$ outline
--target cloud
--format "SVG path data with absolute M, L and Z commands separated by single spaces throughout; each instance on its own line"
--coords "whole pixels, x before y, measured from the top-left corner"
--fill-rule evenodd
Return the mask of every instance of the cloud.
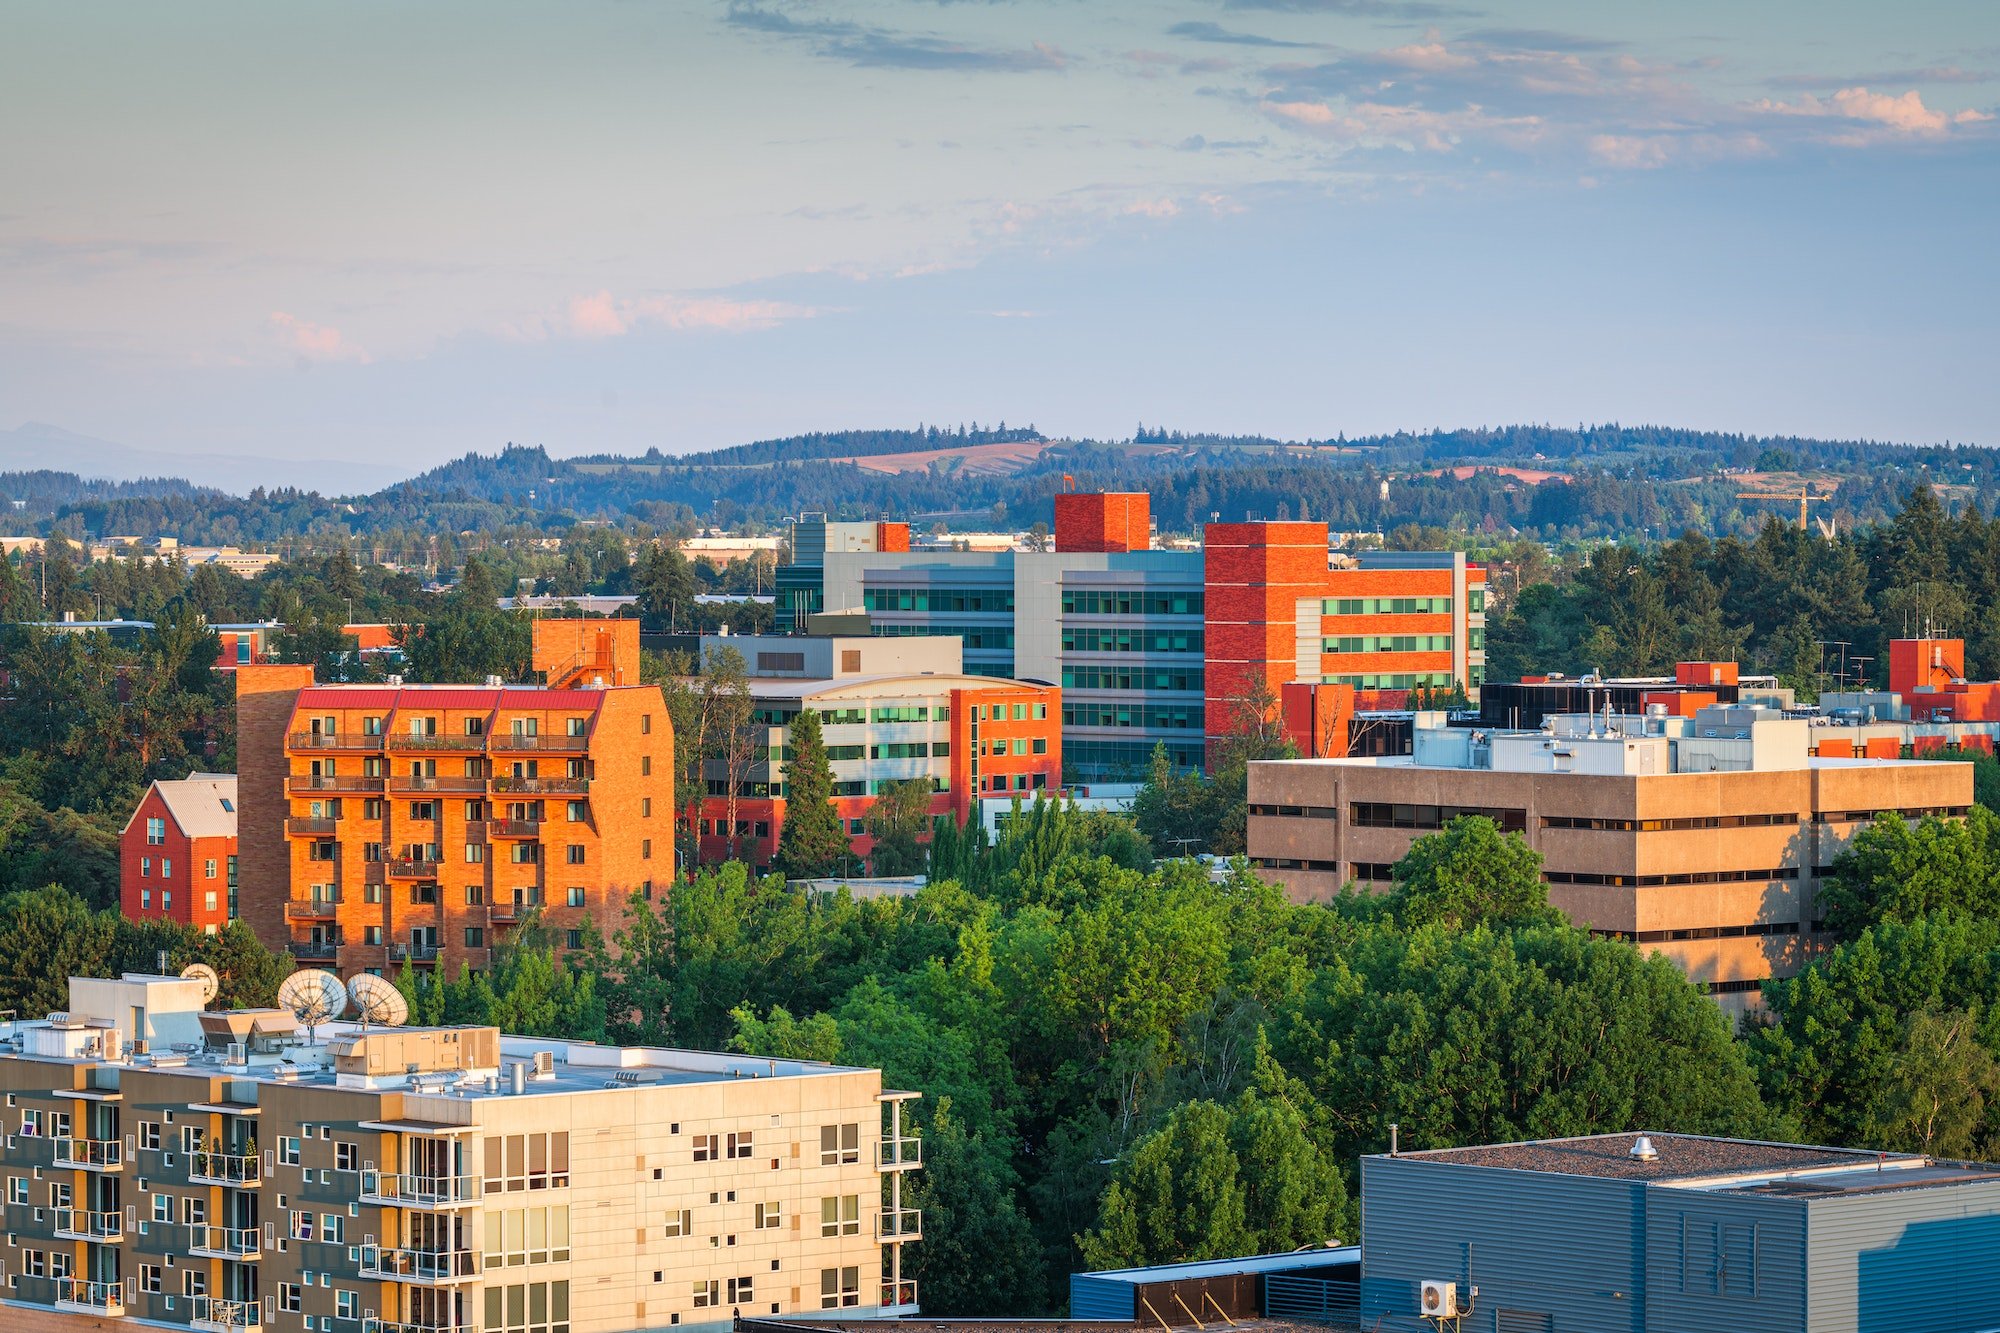
M 1875 84 L 1980 84 L 1994 81 L 1996 76 L 1992 70 L 1967 70 L 1954 65 L 1941 65 L 1916 68 L 1877 71 L 1839 76 L 1800 74 L 1777 76 L 1765 80 L 1767 85 L 1776 88 L 1810 89 Z
M 1307 49 L 1316 44 L 1276 39 L 1256 34 L 1226 29 L 1216 23 L 1205 21 L 1186 21 L 1174 25 L 1167 30 L 1168 34 L 1196 41 L 1223 44 L 1270 48 Z
M 1360 101 L 1338 109 L 1324 102 L 1304 101 L 1281 102 L 1267 101 L 1263 108 L 1271 117 L 1348 148 L 1395 148 L 1436 152 L 1449 152 L 1470 135 L 1502 138 L 1518 145 L 1531 141 L 1541 134 L 1544 125 L 1538 117 L 1499 117 L 1474 104 L 1457 111 L 1432 111 L 1421 108 Z
M 1162 197 L 1135 201 L 1122 210 L 1129 216 L 1142 216 L 1155 219 L 1167 219 L 1177 216 L 1181 211 L 1180 205 L 1170 198 Z
M 366 364 L 372 359 L 365 350 L 348 342 L 338 329 L 298 318 L 288 312 L 276 311 L 269 316 L 267 323 L 272 335 L 280 345 L 304 361 L 347 362 Z
M 1730 133 L 1706 133 L 1600 134 L 1590 137 L 1586 148 L 1593 162 L 1620 170 L 1653 170 L 1675 163 L 1698 163 L 1759 158 L 1772 155 L 1772 147 L 1759 135 L 1746 131 Z
M 1057 71 L 1068 67 L 1072 58 L 1052 44 L 1037 42 L 1028 47 L 1008 49 L 973 46 L 941 37 L 913 34 L 836 19 L 799 19 L 776 8 L 733 0 L 723 21 L 742 30 L 799 41 L 819 57 L 842 61 L 858 67 L 889 68 L 928 71 L 995 72 Z
M 1379 54 L 1379 58 L 1417 70 L 1437 72 L 1468 69 L 1478 66 L 1480 60 L 1474 55 L 1452 51 L 1441 41 L 1433 40 L 1428 42 L 1387 49 Z
M 769 329 L 792 320 L 811 318 L 823 312 L 819 309 L 781 301 L 710 296 L 617 297 L 606 289 L 572 298 L 559 312 L 517 325 L 508 325 L 502 330 L 511 336 L 531 340 L 559 337 L 594 339 L 613 338 L 650 329 L 678 332 L 742 333 Z
M 1481 11 L 1434 3 L 1429 0 L 1225 0 L 1225 8 L 1309 14 L 1336 14 L 1356 17 L 1394 19 L 1426 19 L 1477 16 Z
M 1862 86 L 1843 88 L 1825 99 L 1809 93 L 1795 102 L 1759 101 L 1751 109 L 1771 115 L 1837 119 L 1855 127 L 1830 137 L 1831 142 L 1847 146 L 1861 146 L 1899 139 L 1937 139 L 1946 136 L 1952 127 L 1992 120 L 1992 115 L 1971 109 L 1953 114 L 1925 106 L 1917 89 L 1898 96 L 1872 92 Z
M 1550 29 L 1491 27 L 1465 32 L 1458 40 L 1493 48 L 1581 53 L 1600 53 L 1617 49 L 1621 44 L 1613 41 L 1572 34 Z

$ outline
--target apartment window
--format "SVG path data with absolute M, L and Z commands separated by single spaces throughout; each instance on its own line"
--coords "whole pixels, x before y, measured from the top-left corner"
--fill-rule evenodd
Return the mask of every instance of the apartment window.
M 171 858 L 162 858 L 161 865 L 161 878 L 172 878 L 172 862 Z
M 727 1279 L 728 1300 L 732 1307 L 754 1301 L 754 1276 L 744 1276 Z
M 140 1282 L 141 1290 L 149 1294 L 160 1294 L 162 1290 L 161 1268 L 157 1265 L 143 1263 L 140 1267 Z
M 141 887 L 141 905 L 142 909 L 150 909 L 151 905 L 151 892 L 150 888 Z
M 484 1220 L 485 1248 L 485 1267 L 490 1270 L 505 1267 L 569 1261 L 571 1257 L 570 1238 L 570 1209 L 566 1204 L 547 1207 L 488 1211 Z
M 587 818 L 587 802 L 579 800 L 566 801 L 566 822 L 577 823 L 585 822 Z
M 649 818 L 652 816 L 652 801 L 650 797 L 643 797 L 641 800 L 641 818 Z
M 217 861 L 213 858 L 209 858 L 204 860 L 204 870 L 205 878 L 212 879 L 217 878 L 218 866 Z
M 487 1137 L 485 1141 L 486 1193 L 513 1192 L 567 1186 L 569 1182 L 569 1133 L 561 1132 Z
M 698 1162 L 713 1161 L 720 1157 L 719 1138 L 716 1134 L 693 1135 L 693 1161 Z
M 410 803 L 410 816 L 411 820 L 428 821 L 436 819 L 436 801 L 414 801 Z
M 571 950 L 581 950 L 584 946 L 584 932 L 580 929 L 567 929 L 565 933 L 565 948 Z
M 511 861 L 516 864 L 539 864 L 541 860 L 541 847 L 539 843 L 518 842 L 513 844 Z
M 300 1284 L 287 1282 L 279 1285 L 278 1308 L 282 1313 L 298 1314 L 302 1308 L 302 1297 Z
M 163 1193 L 154 1193 L 152 1201 L 152 1221 L 161 1224 L 170 1224 L 173 1220 L 174 1196 Z M 26 1202 L 24 1189 L 22 1198 L 19 1202 Z
M 669 1237 L 687 1236 L 692 1234 L 691 1210 L 684 1209 L 677 1212 L 667 1212 L 664 1225 L 664 1234 Z
M 309 1242 L 315 1238 L 314 1223 L 314 1214 L 309 1210 L 300 1209 L 291 1211 L 290 1218 L 289 1234 L 292 1239 Z
M 574 908 L 580 908 L 586 906 L 586 891 L 583 887 L 572 886 L 567 891 L 567 906 Z
M 198 1297 L 207 1295 L 207 1275 L 206 1271 L 189 1268 L 182 1271 L 182 1294 L 191 1297 Z
M 641 849 L 642 859 L 651 859 L 652 855 L 652 843 L 651 839 L 643 839 L 641 843 Z
M 23 1176 L 12 1176 L 8 1178 L 7 1193 L 7 1201 L 11 1204 L 25 1206 L 30 1202 L 28 1178 Z
M 582 717 L 571 717 L 566 720 L 566 735 L 573 737 L 580 737 L 585 735 L 587 730 L 587 720 Z
M 1032 753 L 1036 755 L 1046 755 L 1048 752 L 1048 742 L 1046 738 L 1035 738 L 1032 743 Z
M 641 776 L 650 776 L 652 771 L 652 760 L 650 755 L 643 755 L 641 758 Z
M 566 856 L 566 863 L 572 865 L 580 865 L 585 864 L 585 847 L 580 844 L 570 844 L 565 848 Z
M 336 1169 L 345 1172 L 359 1170 L 359 1144 L 346 1141 L 338 1141 L 335 1145 L 335 1161 Z
M 379 716 L 367 716 L 362 719 L 362 730 L 364 735 L 371 736 L 378 736 L 383 734 L 383 718 Z
M 384 929 L 380 924 L 364 926 L 364 943 L 371 946 L 381 946 L 384 942 Z
M 821 1198 L 821 1219 L 822 1237 L 859 1234 L 859 1195 Z
M 485 860 L 485 844 L 477 843 L 466 843 L 464 847 L 464 861 L 468 864 L 482 864 Z
M 142 877 L 150 877 L 152 861 L 150 857 L 141 857 L 141 870 L 140 872 Z
M 781 1229 L 783 1218 L 783 1206 L 781 1202 L 757 1203 L 754 1208 L 754 1224 L 756 1229 Z
M 193 1226 L 207 1225 L 206 1198 L 183 1196 L 180 1201 L 181 1207 L 181 1220 L 183 1224 Z
M 566 1281 L 486 1287 L 484 1295 L 485 1317 L 483 1323 L 484 1333 L 570 1333 L 570 1284 Z
M 484 948 L 484 927 L 467 926 L 463 928 L 463 941 L 466 948 L 471 949 Z
M 484 735 L 484 719 L 477 717 L 466 717 L 463 721 L 463 735 L 476 737 Z
M 162 845 L 165 841 L 165 823 L 164 818 L 148 818 L 146 822 L 146 842 L 150 845 Z
M 695 1308 L 709 1308 L 719 1304 L 719 1283 L 713 1279 L 705 1281 L 698 1281 L 693 1284 L 693 1304 Z
M 641 734 L 650 734 L 652 729 L 651 724 L 652 719 L 650 714 L 642 714 L 640 721 L 640 730 Z
M 727 1137 L 727 1156 L 731 1159 L 749 1159 L 753 1154 L 753 1133 L 748 1131 L 731 1133 Z
M 858 1306 L 859 1302 L 859 1266 L 848 1267 L 823 1269 L 821 1275 L 821 1309 Z
M 821 1165 L 855 1164 L 860 1161 L 859 1144 L 859 1123 L 821 1126 Z

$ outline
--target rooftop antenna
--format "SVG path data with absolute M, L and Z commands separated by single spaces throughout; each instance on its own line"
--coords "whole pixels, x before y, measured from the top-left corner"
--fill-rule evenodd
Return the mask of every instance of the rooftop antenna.
M 196 962 L 189 965 L 179 974 L 185 980 L 199 980 L 202 984 L 202 1003 L 204 1008 L 215 999 L 219 992 L 220 986 L 219 977 L 215 969 L 206 963 Z
M 316 1026 L 336 1017 L 347 1010 L 349 999 L 347 989 L 336 974 L 322 969 L 309 969 L 291 974 L 280 986 L 277 997 L 279 1005 L 290 1010 L 307 1029 L 309 1046 L 314 1044 Z
M 407 999 L 395 985 L 384 977 L 364 973 L 356 976 L 348 983 L 348 995 L 364 1029 L 371 1024 L 387 1027 L 403 1026 L 410 1019 Z

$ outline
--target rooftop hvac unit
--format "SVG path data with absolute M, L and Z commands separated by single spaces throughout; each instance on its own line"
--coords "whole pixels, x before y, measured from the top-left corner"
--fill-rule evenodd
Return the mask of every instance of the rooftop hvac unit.
M 1423 1280 L 1420 1284 L 1420 1315 L 1427 1319 L 1455 1319 L 1459 1314 L 1456 1282 L 1451 1281 Z

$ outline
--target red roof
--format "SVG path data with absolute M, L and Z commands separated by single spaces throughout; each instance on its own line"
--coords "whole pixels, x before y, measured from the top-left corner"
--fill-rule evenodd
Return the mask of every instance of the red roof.
M 597 710 L 606 691 L 528 687 L 497 688 L 466 686 L 399 687 L 358 685 L 354 686 L 314 686 L 300 692 L 297 708 L 304 710 L 319 708 L 379 708 L 385 710 L 437 708 L 492 710 L 497 708 Z

